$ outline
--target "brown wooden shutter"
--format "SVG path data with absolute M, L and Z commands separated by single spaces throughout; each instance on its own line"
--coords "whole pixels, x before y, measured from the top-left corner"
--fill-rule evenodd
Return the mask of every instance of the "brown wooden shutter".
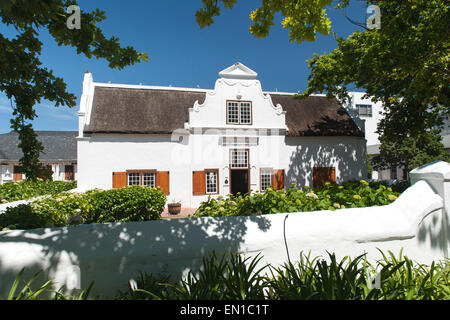
M 206 184 L 205 171 L 193 171 L 193 194 L 196 195 L 205 195 L 206 193 Z
M 314 167 L 313 170 L 313 186 L 315 187 L 319 187 L 323 185 L 327 182 L 336 183 L 335 167 Z
M 284 170 L 274 170 L 274 172 L 272 176 L 272 184 L 274 189 L 276 190 L 280 190 L 284 189 Z
M 21 166 L 14 166 L 13 171 L 13 181 L 18 182 L 18 181 L 22 181 L 23 178 L 21 170 Z
M 125 172 L 113 172 L 113 188 L 115 189 L 122 188 L 127 186 L 127 173 Z
M 157 171 L 156 180 L 157 187 L 160 187 L 163 192 L 167 195 L 171 194 L 170 193 L 170 175 L 169 171 Z

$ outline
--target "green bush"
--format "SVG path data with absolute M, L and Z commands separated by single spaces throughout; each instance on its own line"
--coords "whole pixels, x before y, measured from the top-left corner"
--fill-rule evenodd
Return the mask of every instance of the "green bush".
M 62 181 L 40 180 L 39 179 L 35 181 L 29 180 L 25 180 L 18 182 L 11 182 L 0 185 L 0 202 L 5 203 L 20 200 L 24 200 L 39 196 L 46 195 L 50 194 L 51 195 L 57 194 L 61 192 L 66 191 L 77 188 L 77 181 L 68 182 Z
M 377 206 L 386 205 L 393 202 L 398 197 L 399 193 L 395 192 L 390 188 L 380 184 L 376 187 L 370 185 L 367 181 L 362 180 L 360 181 L 351 181 L 340 185 L 327 183 L 322 187 L 314 189 L 307 187 L 304 189 L 299 189 L 293 185 L 287 191 L 283 190 L 274 190 L 270 187 L 263 193 L 257 192 L 251 195 L 229 195 L 225 198 L 220 196 L 216 199 L 209 197 L 207 201 L 201 203 L 200 207 L 196 210 L 196 216 L 245 216 L 259 214 L 265 214 L 314 211 L 323 210 L 333 210 L 347 208 Z
M 4 214 L 0 215 L 0 229 L 14 226 L 18 229 L 24 229 L 44 227 L 58 227 L 67 226 L 69 218 L 76 215 L 80 216 L 85 224 L 95 223 L 118 222 L 140 221 L 155 220 L 159 219 L 165 205 L 166 199 L 165 195 L 161 190 L 153 188 L 136 186 L 126 187 L 127 188 L 109 190 L 105 191 L 101 190 L 91 190 L 85 193 L 71 193 L 65 192 L 52 196 L 46 196 L 27 205 L 23 205 L 12 208 L 7 208 Z M 33 224 L 26 222 L 31 219 Z

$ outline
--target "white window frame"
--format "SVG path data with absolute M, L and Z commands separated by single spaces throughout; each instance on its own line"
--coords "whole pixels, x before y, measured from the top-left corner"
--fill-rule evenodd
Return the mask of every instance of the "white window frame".
M 231 100 L 226 102 L 227 103 L 226 108 L 226 123 L 232 125 L 252 125 L 253 120 L 252 113 L 252 102 L 250 101 L 237 101 Z M 243 114 L 242 110 L 243 106 L 249 108 L 248 113 L 248 117 L 249 115 L 248 121 L 243 122 L 242 117 L 243 119 L 242 114 Z M 233 120 L 237 118 L 237 121 L 231 121 L 230 116 L 230 112 L 231 108 L 238 108 L 233 116 Z
M 272 180 L 273 174 L 273 168 L 261 168 L 260 171 L 260 191 L 263 192 L 267 189 L 267 187 L 271 186 L 273 182 Z M 267 184 L 267 181 L 263 178 L 266 177 L 269 176 L 269 180 Z
M 219 171 L 220 170 L 216 169 L 206 169 L 205 172 L 205 188 L 206 194 L 218 194 L 219 192 L 219 186 L 218 182 L 219 176 L 218 177 Z M 212 173 L 214 177 L 215 176 L 213 181 L 209 180 L 209 178 Z
M 364 117 L 372 117 L 373 112 L 371 104 L 356 104 L 356 108 L 358 112 L 358 115 Z M 366 111 L 363 113 L 361 113 L 360 109 L 364 109 Z
M 248 169 L 249 167 L 249 149 L 231 149 L 230 152 L 230 163 L 231 169 Z M 243 159 L 244 159 L 244 163 L 243 163 L 238 160 Z M 242 154 L 240 155 L 238 154 L 242 152 L 244 156 L 242 159 Z M 234 152 L 239 153 L 234 157 Z M 236 161 L 233 160 L 237 159 L 236 160 Z
M 157 187 L 156 186 L 156 172 L 143 172 L 142 175 L 142 184 L 143 186 L 147 186 L 153 188 Z M 146 181 L 146 176 L 149 176 L 149 178 L 147 181 L 151 182 L 148 185 Z

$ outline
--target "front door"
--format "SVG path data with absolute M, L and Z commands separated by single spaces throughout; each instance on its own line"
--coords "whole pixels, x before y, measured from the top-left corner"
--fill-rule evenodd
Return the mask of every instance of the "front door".
M 230 152 L 230 192 L 234 195 L 239 193 L 242 195 L 249 193 L 250 180 L 249 167 L 249 149 L 231 149 Z
M 249 170 L 247 169 L 241 170 L 243 169 L 239 169 L 235 170 L 231 170 L 231 193 L 236 196 L 239 192 L 242 195 L 249 193 Z

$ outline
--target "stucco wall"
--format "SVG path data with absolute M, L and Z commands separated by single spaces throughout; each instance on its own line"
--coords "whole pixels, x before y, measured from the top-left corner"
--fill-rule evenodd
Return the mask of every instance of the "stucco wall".
M 153 169 L 170 172 L 170 195 L 166 198 L 182 201 L 183 206 L 195 208 L 208 196 L 192 196 L 192 170 L 219 169 L 219 191 L 223 196 L 230 192 L 229 184 L 225 183 L 229 175 L 229 150 L 237 147 L 227 147 L 219 145 L 220 134 L 215 130 L 210 130 L 205 133 L 186 136 L 181 144 L 176 137 L 147 135 L 97 135 L 78 141 L 78 171 L 77 178 L 79 190 L 85 190 L 95 188 L 108 189 L 112 188 L 112 173 L 141 169 Z M 260 189 L 259 174 L 260 168 L 284 169 L 286 175 L 285 186 L 295 183 L 300 187 L 312 184 L 312 167 L 317 166 L 335 166 L 337 183 L 352 179 L 360 179 L 366 176 L 365 139 L 350 137 L 302 137 L 290 138 L 280 135 L 261 136 L 247 132 L 247 136 L 258 136 L 258 146 L 242 147 L 250 149 L 250 188 L 255 191 Z

